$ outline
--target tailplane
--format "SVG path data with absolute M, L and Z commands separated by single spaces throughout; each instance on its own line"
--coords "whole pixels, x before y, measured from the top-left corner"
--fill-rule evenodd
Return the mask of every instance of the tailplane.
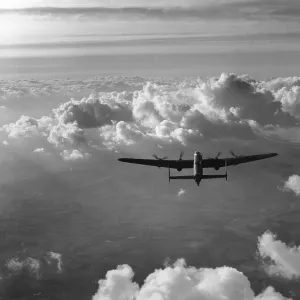
M 170 176 L 169 179 L 193 179 L 196 177 L 194 176 Z
M 199 183 L 202 179 L 212 179 L 225 178 L 227 182 L 227 167 L 225 164 L 226 169 L 226 173 L 223 175 L 202 175 L 198 177 L 200 178 L 196 177 L 195 175 L 181 176 L 171 176 L 170 171 L 170 167 L 169 170 L 169 183 L 171 179 L 184 179 L 192 179 L 197 181 L 198 183 L 198 179 L 199 179 Z
M 223 175 L 203 175 L 202 174 L 201 179 L 215 179 L 222 178 L 226 178 L 227 181 L 227 174 Z
M 225 178 L 227 181 L 227 174 L 223 175 L 203 175 L 198 179 L 214 179 Z M 195 176 L 169 176 L 169 182 L 172 179 L 195 179 Z

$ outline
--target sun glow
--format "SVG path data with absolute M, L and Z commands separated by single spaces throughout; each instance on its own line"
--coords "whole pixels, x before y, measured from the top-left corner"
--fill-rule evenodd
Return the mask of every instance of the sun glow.
M 25 44 L 29 44 L 33 42 L 38 42 L 41 38 L 41 36 L 45 36 L 45 32 L 44 27 L 45 27 L 45 23 L 39 20 L 25 15 L 13 14 L 3 14 L 1 17 L 0 36 L 0 46 L 18 45 Z
M 44 2 L 45 1 L 37 0 L 26 0 L 28 1 L 20 0 L 8 0 L 10 1 L 4 0 L 0 0 L 0 9 L 16 9 L 21 8 L 34 6 L 40 4 Z
M 20 19 L 15 16 L 2 16 L 1 19 L 2 26 L 0 26 L 0 44 L 10 44 L 17 41 L 20 37 L 22 30 L 22 23 Z

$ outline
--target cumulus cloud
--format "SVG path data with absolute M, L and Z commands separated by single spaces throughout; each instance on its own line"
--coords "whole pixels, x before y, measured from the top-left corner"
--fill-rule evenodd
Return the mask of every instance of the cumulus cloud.
M 177 195 L 179 197 L 183 196 L 186 192 L 187 191 L 181 188 L 178 192 Z
M 115 270 L 108 271 L 106 275 L 106 280 L 99 280 L 99 289 L 97 293 L 93 296 L 92 300 L 109 299 L 133 299 L 135 295 L 138 290 L 138 284 L 131 282 L 134 274 L 132 269 L 127 265 L 121 265 Z
M 61 157 L 66 159 L 73 158 L 84 158 L 88 152 L 88 148 L 102 143 L 110 149 L 121 150 L 135 147 L 141 149 L 155 145 L 180 144 L 189 146 L 210 141 L 221 140 L 253 141 L 263 138 L 288 141 L 288 142 L 300 143 L 298 107 L 299 97 L 297 90 L 299 86 L 299 78 L 279 78 L 266 81 L 258 81 L 245 75 L 241 76 L 234 74 L 222 73 L 220 77 L 204 79 L 199 78 L 182 81 L 148 81 L 138 78 L 116 81 L 109 87 L 108 78 L 103 89 L 100 93 L 95 82 L 76 82 L 72 87 L 76 90 L 88 91 L 88 96 L 83 97 L 79 100 L 71 99 L 57 106 L 49 115 L 39 118 L 22 115 L 17 121 L 4 125 L 2 129 L 9 139 L 25 139 L 32 138 L 43 139 L 60 151 Z M 55 89 L 50 85 L 49 89 Z
M 66 124 L 75 122 L 81 128 L 91 128 L 100 127 L 111 123 L 116 120 L 132 121 L 132 114 L 129 101 L 125 100 L 127 93 L 109 93 L 103 94 L 99 97 L 92 95 L 79 101 L 73 100 L 63 104 L 58 108 L 53 110 L 56 117 L 61 123 Z
M 266 271 L 271 275 L 279 275 L 291 279 L 300 276 L 300 247 L 293 246 L 289 246 L 279 240 L 276 240 L 276 235 L 270 232 L 266 232 L 259 238 L 258 245 L 258 250 L 261 257 L 265 259 L 270 259 L 270 262 L 265 264 Z
M 66 147 L 69 145 L 73 148 L 77 148 L 78 146 L 83 145 L 87 142 L 84 135 L 84 131 L 80 128 L 78 127 L 76 123 L 69 123 L 65 124 L 63 123 L 59 123 L 49 128 L 47 140 L 52 144 L 53 144 L 57 147 Z
M 143 89 L 134 93 L 132 103 L 133 116 L 140 132 L 146 137 L 150 137 L 170 143 L 177 142 L 188 144 L 194 140 L 224 139 L 233 137 L 239 139 L 253 140 L 260 136 L 266 135 L 271 136 L 272 133 L 277 133 L 279 137 L 300 140 L 297 135 L 291 134 L 290 128 L 298 125 L 295 116 L 284 111 L 282 102 L 275 95 L 275 91 L 269 89 L 260 82 L 245 76 L 238 76 L 234 74 L 223 74 L 218 78 L 210 78 L 206 80 L 201 80 L 162 85 L 147 83 Z M 278 132 L 278 128 L 282 128 L 282 132 Z
M 287 299 L 292 300 L 289 298 L 287 298 L 280 294 L 281 293 L 276 292 L 274 288 L 272 287 L 268 287 L 265 291 L 256 297 L 254 298 L 257 300 L 283 300 Z
M 85 158 L 89 156 L 89 154 L 80 152 L 79 150 L 75 149 L 71 150 L 64 150 L 61 154 L 61 155 L 63 158 L 63 159 L 68 161 L 68 160 L 72 161 L 70 160 L 76 161 L 76 160 Z
M 293 175 L 288 178 L 288 179 L 284 184 L 283 190 L 286 191 L 290 191 L 294 192 L 297 196 L 300 194 L 300 176 L 298 175 Z
M 67 152 L 62 152 L 62 157 L 69 157 L 68 153 L 73 153 L 73 151 L 77 150 L 73 157 L 76 153 L 78 155 L 79 150 L 86 145 L 86 139 L 85 141 L 84 131 L 78 127 L 76 123 L 69 123 L 65 124 L 56 119 L 48 117 L 43 117 L 39 119 L 29 117 L 23 115 L 16 123 L 12 123 L 3 126 L 3 130 L 7 133 L 8 138 L 15 140 L 31 138 L 39 138 L 43 140 L 47 140 L 50 144 L 57 148 Z
M 213 299 L 250 300 L 258 299 L 262 300 L 271 299 L 276 299 L 280 300 L 287 299 L 280 294 L 275 292 L 273 288 L 269 287 L 261 294 L 255 297 L 255 295 L 251 288 L 250 283 L 244 274 L 233 268 L 229 267 L 222 267 L 214 269 L 206 268 L 199 269 L 188 266 L 183 259 L 179 259 L 171 266 L 167 266 L 163 269 L 156 270 L 146 278 L 144 284 L 140 287 L 132 281 L 134 273 L 131 267 L 127 265 L 118 266 L 116 270 L 109 271 L 106 275 L 106 279 L 99 281 L 99 289 L 92 299 L 95 300 L 105 299 L 110 300 L 124 299 L 131 300 L 148 300 L 152 299 L 171 300 Z
M 106 126 L 99 129 L 101 137 L 103 138 L 104 142 L 104 144 L 110 148 L 112 148 L 115 146 L 120 144 L 130 146 L 128 145 L 136 144 L 139 140 L 143 139 L 147 139 L 147 135 L 141 131 L 138 125 L 124 122 L 125 121 L 119 121 L 121 122 L 116 122 L 111 126 Z
M 33 136 L 37 136 L 40 134 L 39 127 L 39 123 L 37 119 L 22 115 L 19 120 L 18 119 L 16 123 L 12 123 L 3 126 L 3 129 L 8 133 L 8 137 L 10 138 L 29 137 Z

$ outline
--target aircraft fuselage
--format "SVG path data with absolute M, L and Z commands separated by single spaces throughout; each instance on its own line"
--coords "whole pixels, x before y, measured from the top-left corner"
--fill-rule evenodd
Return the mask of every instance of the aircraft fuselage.
M 198 151 L 197 150 L 194 154 L 194 179 L 198 186 L 199 186 L 200 183 L 203 175 L 202 156 L 201 153 Z

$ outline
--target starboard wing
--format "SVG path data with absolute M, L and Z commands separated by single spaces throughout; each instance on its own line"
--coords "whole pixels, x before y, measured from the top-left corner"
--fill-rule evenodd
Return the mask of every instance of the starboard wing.
M 244 156 L 232 157 L 228 158 L 216 159 L 204 159 L 202 163 L 204 169 L 205 168 L 214 168 L 225 167 L 225 165 L 229 166 L 243 164 L 241 163 L 246 163 L 269 158 L 279 155 L 276 153 L 265 153 L 267 154 L 263 154 Z
M 125 158 L 119 158 L 118 160 L 122 162 L 137 164 L 149 166 L 153 166 L 167 168 L 175 169 L 182 168 L 182 169 L 193 168 L 193 160 L 167 160 L 158 159 L 160 160 L 154 159 L 145 159 Z

